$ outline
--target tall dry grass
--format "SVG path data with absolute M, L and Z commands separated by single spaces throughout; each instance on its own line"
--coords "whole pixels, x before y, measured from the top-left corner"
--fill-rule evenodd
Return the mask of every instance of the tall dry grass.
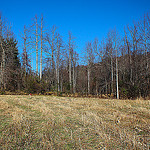
M 150 125 L 150 100 L 114 100 L 91 98 L 74 98 L 64 97 L 42 96 L 8 96 L 0 96 L 0 148 L 3 149 L 90 149 L 144 149 L 148 150 L 150 145 Z

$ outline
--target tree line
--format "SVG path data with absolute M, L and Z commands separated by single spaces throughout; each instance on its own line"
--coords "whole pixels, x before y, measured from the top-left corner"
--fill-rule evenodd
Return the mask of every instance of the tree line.
M 39 93 L 43 94 L 53 92 L 55 92 L 60 95 L 64 93 L 67 94 L 102 96 L 121 98 L 127 98 L 148 97 L 150 94 L 150 16 L 147 12 L 140 21 L 135 22 L 131 25 L 124 26 L 124 32 L 121 37 L 116 29 L 110 30 L 105 37 L 100 41 L 96 38 L 92 41 L 88 41 L 82 51 L 83 53 L 81 58 L 79 53 L 77 53 L 77 43 L 75 42 L 75 38 L 71 32 L 68 32 L 68 40 L 64 41 L 62 36 L 60 35 L 56 26 L 49 29 L 45 29 L 45 21 L 43 16 L 35 16 L 30 25 L 24 26 L 24 30 L 21 35 L 21 41 L 17 41 L 11 29 L 11 27 L 7 20 L 0 14 L 0 87 L 1 93 L 5 93 L 6 91 L 17 92 L 21 91 L 25 93 Z M 19 55 L 18 48 L 18 43 L 23 52 Z

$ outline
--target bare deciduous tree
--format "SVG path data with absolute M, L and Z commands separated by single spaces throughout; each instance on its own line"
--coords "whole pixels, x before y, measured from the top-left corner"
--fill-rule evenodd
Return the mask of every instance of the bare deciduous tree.
M 40 81 L 42 78 L 42 60 L 43 46 L 43 14 L 41 17 L 41 29 L 40 27 L 41 31 L 40 37 L 41 45 L 41 49 L 40 62 Z

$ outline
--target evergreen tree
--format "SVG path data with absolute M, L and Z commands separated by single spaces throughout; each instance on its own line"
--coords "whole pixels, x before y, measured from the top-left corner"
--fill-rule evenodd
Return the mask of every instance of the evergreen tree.
M 4 40 L 5 57 L 5 77 L 6 81 L 5 79 L 6 89 L 9 90 L 14 91 L 20 89 L 21 79 L 20 77 L 21 67 L 20 61 L 18 55 L 19 55 L 17 45 L 17 41 L 13 38 L 6 38 L 8 39 Z

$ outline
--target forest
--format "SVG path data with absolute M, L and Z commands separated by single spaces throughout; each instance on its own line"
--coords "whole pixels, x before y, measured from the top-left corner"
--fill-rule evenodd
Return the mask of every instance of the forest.
M 121 99 L 134 99 L 140 97 L 146 98 L 150 97 L 150 14 L 146 13 L 140 20 L 135 21 L 130 25 L 126 25 L 122 26 L 124 32 L 120 34 L 115 28 L 110 30 L 104 38 L 100 40 L 96 38 L 91 41 L 86 41 L 82 55 L 77 50 L 76 36 L 75 38 L 72 33 L 68 31 L 68 40 L 64 41 L 62 36 L 59 33 L 56 26 L 53 26 L 48 29 L 44 26 L 45 22 L 43 15 L 39 17 L 36 15 L 32 20 L 32 24 L 24 26 L 24 30 L 21 35 L 20 39 L 17 39 L 11 28 L 11 26 L 7 19 L 0 14 L 0 94 L 15 93 L 30 94 L 49 94 L 56 93 L 57 95 L 92 96 L 107 97 Z M 21 48 L 22 53 L 21 54 L 19 48 Z M 35 58 L 35 62 L 33 62 L 33 58 Z

